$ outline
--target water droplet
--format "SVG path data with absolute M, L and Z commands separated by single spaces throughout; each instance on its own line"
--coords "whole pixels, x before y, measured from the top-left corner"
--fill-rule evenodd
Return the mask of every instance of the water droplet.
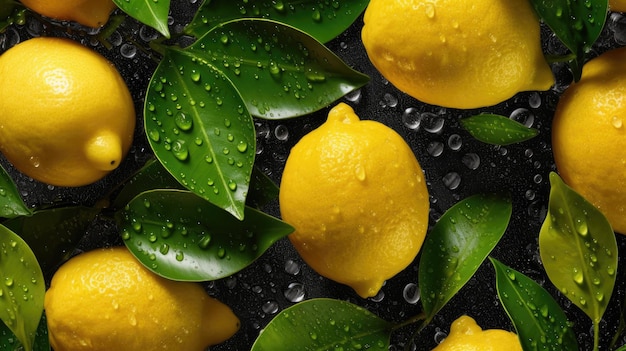
M 166 255 L 169 251 L 170 246 L 166 243 L 164 243 L 160 246 L 159 251 L 160 253 L 164 255 Z
M 178 251 L 177 253 L 176 251 L 175 259 L 180 262 L 184 260 L 184 253 L 182 251 Z
M 197 71 L 196 70 L 192 70 L 190 76 L 192 81 L 195 82 L 199 82 L 201 78 L 201 74 Z
M 153 129 L 149 131 L 148 134 L 149 137 L 152 141 L 157 142 L 160 140 L 160 134 L 158 130 L 154 129 Z
M 618 129 L 622 128 L 623 124 L 622 118 L 618 116 L 613 116 L 611 120 L 611 124 L 614 125 L 612 126 Z
M 417 284 L 413 283 L 409 283 L 404 287 L 403 292 L 403 296 L 405 300 L 406 301 L 411 304 L 417 304 L 419 301 L 421 297 L 421 291 L 417 285 Z
M 274 314 L 278 312 L 279 308 L 279 306 L 277 302 L 272 300 L 268 301 L 267 301 L 262 305 L 262 309 L 264 313 L 269 314 Z
M 312 13 L 311 17 L 314 21 L 319 22 L 322 20 L 321 12 L 317 9 L 314 9 L 313 13 Z
M 444 184 L 448 189 L 453 190 L 457 189 L 461 182 L 461 178 L 459 174 L 455 172 L 449 172 L 444 176 L 442 180 Z
M 174 141 L 171 150 L 174 155 L 177 159 L 181 161 L 185 161 L 187 160 L 189 156 L 189 152 L 184 140 L 178 140 Z
M 245 142 L 241 141 L 237 146 L 237 150 L 242 153 L 244 153 L 246 152 L 248 148 L 248 144 Z
M 421 123 L 421 115 L 418 110 L 419 109 L 411 107 L 406 109 L 405 110 L 402 115 L 402 120 L 405 126 L 410 129 L 413 130 L 417 130 L 419 127 Z
M 228 184 L 228 188 L 232 191 L 235 191 L 236 190 L 238 186 L 237 183 L 231 180 L 230 180 Z
M 292 260 L 287 260 L 284 268 L 285 272 L 292 275 L 297 275 L 300 271 L 300 265 L 296 262 Z
M 463 156 L 461 160 L 464 165 L 471 170 L 474 170 L 478 168 L 480 164 L 480 157 L 475 153 L 468 153 Z
M 211 235 L 207 235 L 209 234 L 205 235 L 199 240 L 198 245 L 199 247 L 203 249 L 207 249 L 209 246 L 212 239 Z
M 425 7 L 425 15 L 429 18 L 431 19 L 435 17 L 435 5 L 432 3 L 428 2 L 424 5 Z
M 12 287 L 14 284 L 14 282 L 13 278 L 9 277 L 6 277 L 5 280 L 4 284 L 8 287 Z
M 583 284 L 584 280 L 584 277 L 582 272 L 577 269 L 574 269 L 574 273 L 573 278 L 574 282 L 580 285 Z
M 187 131 L 191 129 L 193 125 L 193 119 L 185 113 L 179 111 L 175 116 L 175 123 L 176 125 L 180 130 Z
M 290 283 L 284 293 L 285 298 L 291 302 L 295 302 L 293 303 L 299 302 L 304 300 L 305 296 L 305 292 L 304 285 L 300 283 Z
M 365 168 L 360 164 L 359 163 L 356 167 L 355 171 L 355 175 L 358 180 L 361 181 L 365 181 L 366 177 L 366 175 Z

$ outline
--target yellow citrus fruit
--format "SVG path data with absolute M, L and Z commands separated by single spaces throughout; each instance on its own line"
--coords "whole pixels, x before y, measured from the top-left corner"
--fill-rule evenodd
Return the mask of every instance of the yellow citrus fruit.
M 296 228 L 289 238 L 306 263 L 323 276 L 350 286 L 362 297 L 375 296 L 385 281 L 401 271 L 414 260 L 423 242 L 428 224 L 429 198 L 422 170 L 411 149 L 395 131 L 376 121 L 361 120 L 348 105 L 341 103 L 331 110 L 325 123 L 302 138 L 290 151 L 281 180 L 279 199 L 282 218 Z
M 139 263 L 125 247 L 99 249 L 78 255 L 62 265 L 53 277 L 50 287 L 45 296 L 45 309 L 51 346 L 56 351 L 112 351 L 176 350 L 199 351 L 230 338 L 238 329 L 239 321 L 228 306 L 209 296 L 198 283 L 172 281 L 156 275 Z
M 478 325 L 474 319 L 465 315 L 460 317 L 452 323 L 448 336 L 432 351 L 523 351 L 518 337 L 515 333 L 499 329 L 492 329 L 484 330 Z
M 22 42 L 0 55 L 0 146 L 0 150 L 17 169 L 34 179 L 57 186 L 80 186 L 92 183 L 103 177 L 119 165 L 131 146 L 136 118 L 132 97 L 122 77 L 112 64 L 96 52 L 68 39 L 41 37 Z
M 409 95 L 426 103 L 453 108 L 475 108 L 494 105 L 510 98 L 521 91 L 550 89 L 554 81 L 552 72 L 542 53 L 540 38 L 540 23 L 528 0 L 371 0 L 365 12 L 362 40 L 370 60 L 380 73 L 395 86 Z
M 566 183 L 602 211 L 609 221 L 615 231 L 626 235 L 626 153 L 626 83 L 626 48 L 619 48 L 604 53 L 583 65 L 582 78 L 568 87 L 559 100 L 552 126 L 552 146 L 558 172 Z
M 112 11 L 117 8 L 112 0 L 20 0 L 23 5 L 40 14 L 47 17 L 59 20 L 64 20 L 73 21 L 89 27 L 97 28 L 102 26 L 107 22 Z
M 611 11 L 622 12 L 626 12 L 626 0 L 609 0 L 609 8 Z

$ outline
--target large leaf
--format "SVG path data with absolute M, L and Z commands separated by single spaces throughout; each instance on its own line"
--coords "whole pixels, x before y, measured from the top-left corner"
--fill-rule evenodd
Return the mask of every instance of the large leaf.
M 187 57 L 212 68 L 230 79 L 242 96 L 251 114 L 263 118 L 278 119 L 304 115 L 322 109 L 349 92 L 366 84 L 369 78 L 349 67 L 331 51 L 312 37 L 303 32 L 278 22 L 262 19 L 241 19 L 222 24 L 210 31 L 185 51 Z M 201 65 L 191 63 L 192 71 L 194 66 L 200 69 Z M 210 83 L 210 77 L 204 83 Z
M 170 35 L 168 25 L 168 18 L 170 7 L 170 0 L 113 0 L 117 6 L 130 16 L 147 25 L 153 28 L 169 39 Z
M 256 138 L 253 122 L 239 93 L 225 75 L 212 64 L 212 59 L 200 51 L 192 52 L 169 48 L 151 80 L 147 94 L 144 115 L 144 123 L 149 142 L 156 156 L 167 170 L 185 187 L 231 213 L 239 219 L 243 218 L 246 197 L 255 156 Z
M 4 323 L 0 323 L 0 349 L 4 351 L 23 351 L 24 347 L 23 346 L 11 331 Z M 37 329 L 32 351 L 49 351 L 50 347 L 46 317 L 44 312 L 42 316 Z
M 556 173 L 552 172 L 550 176 L 551 188 L 547 216 L 542 226 L 539 237 L 540 254 L 547 274 L 553 284 L 596 323 L 600 322 L 611 297 L 615 283 L 618 257 L 615 235 L 608 221 L 600 211 L 564 183 Z
M 8 228 L 16 233 L 30 245 L 43 271 L 47 274 L 53 273 L 60 264 L 69 258 L 89 227 L 100 211 L 98 208 L 76 206 L 36 211 L 32 216 L 15 218 L 2 223 Z
M 148 268 L 160 275 L 171 279 L 185 281 L 205 281 L 219 279 L 233 274 L 246 267 L 259 257 L 275 242 L 292 232 L 293 228 L 280 220 L 248 207 L 244 221 L 239 221 L 221 209 L 190 192 L 178 190 L 155 190 L 142 193 L 130 202 L 128 206 L 116 216 L 122 231 L 122 237 L 130 251 Z
M 27 351 L 33 350 L 33 345 L 40 320 L 42 315 L 45 290 L 45 282 L 42 272 L 35 256 L 27 244 L 17 235 L 0 224 L 0 318 L 17 338 Z
M 511 198 L 500 195 L 480 195 L 472 196 L 461 201 L 448 210 L 439 220 L 427 236 L 423 245 L 419 267 L 419 280 L 422 297 L 422 304 L 428 321 L 459 291 L 472 276 L 499 241 L 507 228 L 512 211 Z
M 235 19 L 245 17 L 252 17 L 272 19 L 295 27 L 309 34 L 321 42 L 328 42 L 346 30 L 358 17 L 364 10 L 369 2 L 368 0 L 335 0 L 331 3 L 327 0 L 261 0 L 257 1 L 239 0 L 232 1 L 206 0 L 196 13 L 193 21 L 184 29 L 187 34 L 200 37 L 219 24 Z
M 460 120 L 462 126 L 476 139 L 483 142 L 496 145 L 507 145 L 524 141 L 535 137 L 539 132 L 535 129 L 529 128 L 518 122 L 504 116 L 491 114 L 481 114 L 466 118 Z
M 388 350 L 390 335 L 393 325 L 383 320 L 361 307 L 344 301 L 329 299 L 312 299 L 297 304 L 279 313 L 263 330 L 253 345 L 251 351 L 331 350 L 358 350 L 365 349 Z
M 530 0 L 533 6 L 541 18 L 552 30 L 561 41 L 576 57 L 571 64 L 574 74 L 575 80 L 579 80 L 584 60 L 584 55 L 590 50 L 592 46 L 598 38 L 603 28 L 606 18 L 608 10 L 608 0 L 586 0 L 582 1 L 560 0 Z
M 578 350 L 577 340 L 570 323 L 560 306 L 548 292 L 538 284 L 518 271 L 506 266 L 497 260 L 490 258 L 496 273 L 496 282 L 499 299 L 514 325 L 517 331 L 521 343 L 524 350 Z

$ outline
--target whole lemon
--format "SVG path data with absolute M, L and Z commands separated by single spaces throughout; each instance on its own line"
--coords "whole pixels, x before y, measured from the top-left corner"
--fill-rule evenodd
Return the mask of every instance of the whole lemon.
M 566 183 L 598 208 L 607 218 L 615 231 L 626 235 L 626 153 L 626 75 L 626 48 L 618 48 L 604 53 L 583 65 L 582 78 L 568 87 L 559 100 L 552 125 L 552 145 L 554 157 L 558 172 Z
M 11 48 L 0 56 L 0 150 L 17 169 L 35 179 L 56 186 L 81 186 L 95 182 L 119 166 L 132 144 L 136 116 L 132 97 L 122 77 L 113 65 L 98 53 L 69 39 L 40 37 L 27 40 Z
M 626 12 L 626 0 L 609 0 L 609 8 L 611 11 L 622 12 Z
M 468 316 L 464 315 L 455 320 L 450 327 L 450 332 L 443 342 L 442 342 L 432 351 L 523 351 L 518 337 L 515 333 L 499 329 L 492 329 L 484 330 L 478 325 L 474 319 Z
M 40 14 L 47 17 L 59 20 L 67 20 L 76 22 L 89 27 L 97 28 L 102 26 L 107 22 L 112 11 L 117 8 L 113 0 L 20 0 L 23 5 Z
M 199 284 L 188 282 L 177 282 L 157 276 L 140 264 L 124 246 L 110 249 L 99 249 L 78 255 L 62 265 L 54 275 L 49 289 L 46 293 L 44 305 L 46 313 L 50 343 L 54 351 L 109 351 L 113 350 L 126 351 L 168 350 L 203 351 L 207 346 L 219 343 L 229 338 L 238 330 L 239 321 L 230 308 L 208 295 Z
M 422 102 L 452 108 L 475 108 L 494 105 L 510 98 L 520 91 L 549 89 L 554 83 L 552 72 L 542 53 L 540 37 L 540 23 L 528 0 L 371 0 L 365 12 L 362 40 L 369 58 L 378 71 L 397 88 Z
M 375 296 L 385 281 L 400 272 L 412 262 L 420 249 L 427 230 L 429 206 L 429 197 L 422 170 L 411 149 L 396 131 L 378 122 L 369 120 L 361 121 L 348 104 L 340 103 L 331 110 L 325 123 L 302 138 L 290 152 L 282 176 L 279 195 L 280 211 L 283 219 L 296 228 L 289 238 L 306 263 L 323 276 L 350 286 L 362 297 Z

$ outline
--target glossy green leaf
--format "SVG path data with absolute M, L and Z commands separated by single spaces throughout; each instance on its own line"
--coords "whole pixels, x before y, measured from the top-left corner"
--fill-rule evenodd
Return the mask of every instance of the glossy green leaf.
M 25 21 L 24 17 L 25 13 L 23 6 L 21 6 L 19 2 L 12 0 L 0 0 L 0 33 L 6 29 L 10 25 L 16 22 L 20 23 Z
M 382 319 L 363 308 L 345 301 L 323 298 L 304 301 L 280 312 L 272 320 L 261 332 L 252 347 L 251 351 L 331 350 L 388 350 L 389 342 L 392 324 Z
M 153 28 L 169 39 L 170 35 L 168 24 L 168 18 L 170 7 L 170 0 L 131 0 L 113 0 L 115 4 L 127 14 L 137 20 Z
M 563 294 L 581 309 L 596 323 L 600 322 L 611 297 L 615 283 L 618 257 L 615 235 L 608 221 L 600 211 L 563 182 L 557 174 L 553 172 L 549 175 L 551 187 L 547 216 L 542 226 L 539 237 L 539 247 L 543 265 L 550 280 Z
M 312 37 L 292 27 L 274 21 L 262 19 L 242 19 L 225 23 L 210 31 L 185 51 L 185 55 L 198 61 L 227 77 L 236 87 L 251 114 L 262 118 L 273 119 L 288 118 L 308 114 L 326 107 L 346 94 L 366 84 L 369 78 L 349 67 L 331 51 Z M 191 70 L 201 65 L 191 64 Z M 202 81 L 210 83 L 211 79 Z
M 624 345 L 622 346 L 615 350 L 618 351 L 626 351 L 626 345 Z
M 99 209 L 90 207 L 73 206 L 36 211 L 32 216 L 17 217 L 2 223 L 8 228 L 20 236 L 30 246 L 42 269 L 48 275 L 52 274 L 60 264 L 69 258 L 91 224 L 99 213 Z
M 473 275 L 501 238 L 507 228 L 512 211 L 511 199 L 507 196 L 492 194 L 481 194 L 469 197 L 461 201 L 444 213 L 427 236 L 423 245 L 419 267 L 419 280 L 421 291 L 423 308 L 429 321 L 465 284 Z
M 151 80 L 147 94 L 144 115 L 144 125 L 151 146 L 156 156 L 162 164 L 182 185 L 221 208 L 226 210 L 239 219 L 243 219 L 245 203 L 255 156 L 256 138 L 253 121 L 238 91 L 221 71 L 212 63 L 212 59 L 201 51 L 189 51 L 173 48 L 168 49 Z
M 4 226 L 0 225 L 0 318 L 24 346 L 26 351 L 32 350 L 36 332 L 42 315 L 45 290 L 45 283 L 41 269 L 34 254 L 24 240 Z
M 23 346 L 11 331 L 4 323 L 0 323 L 0 350 L 7 351 L 23 351 L 24 347 Z M 47 325 L 47 321 L 44 313 L 39 323 L 35 336 L 33 347 L 33 351 L 50 351 L 50 346 Z
M 121 209 L 135 197 L 145 191 L 156 189 L 185 189 L 163 166 L 157 159 L 151 159 L 128 180 L 124 184 L 113 200 L 113 209 Z
M 577 58 L 571 64 L 576 81 L 579 79 L 584 61 L 584 56 L 591 48 L 599 36 L 605 23 L 608 10 L 608 0 L 583 0 L 579 1 L 563 0 L 530 0 L 533 6 L 540 17 L 551 29 L 561 41 Z
M 524 141 L 533 138 L 538 134 L 538 130 L 527 127 L 516 121 L 501 115 L 489 114 L 481 114 L 466 118 L 460 120 L 461 124 L 473 137 L 482 142 L 497 145 L 507 145 Z
M 186 34 L 200 37 L 219 24 L 243 17 L 265 18 L 275 20 L 290 25 L 303 31 L 314 37 L 321 42 L 328 42 L 346 30 L 358 17 L 364 10 L 369 2 L 368 0 L 335 0 L 331 3 L 326 0 L 261 0 L 252 2 L 245 0 L 226 1 L 206 0 L 196 13 L 194 19 L 185 29 Z
M 503 264 L 496 259 L 490 258 L 496 273 L 496 284 L 499 298 L 515 327 L 524 350 L 578 350 L 578 346 L 576 336 L 564 312 L 551 295 L 537 283 L 521 273 Z
M 280 220 L 248 207 L 244 221 L 239 221 L 221 209 L 190 192 L 178 190 L 153 190 L 141 194 L 131 201 L 125 209 L 118 213 L 116 217 L 120 226 L 125 244 L 136 257 L 148 268 L 160 275 L 171 279 L 185 281 L 205 281 L 218 279 L 231 275 L 248 266 L 265 252 L 275 242 L 292 232 L 293 228 Z
M 7 218 L 11 218 L 19 216 L 30 215 L 31 211 L 26 205 L 22 199 L 15 184 L 10 176 L 2 166 L 0 166 L 0 217 Z

